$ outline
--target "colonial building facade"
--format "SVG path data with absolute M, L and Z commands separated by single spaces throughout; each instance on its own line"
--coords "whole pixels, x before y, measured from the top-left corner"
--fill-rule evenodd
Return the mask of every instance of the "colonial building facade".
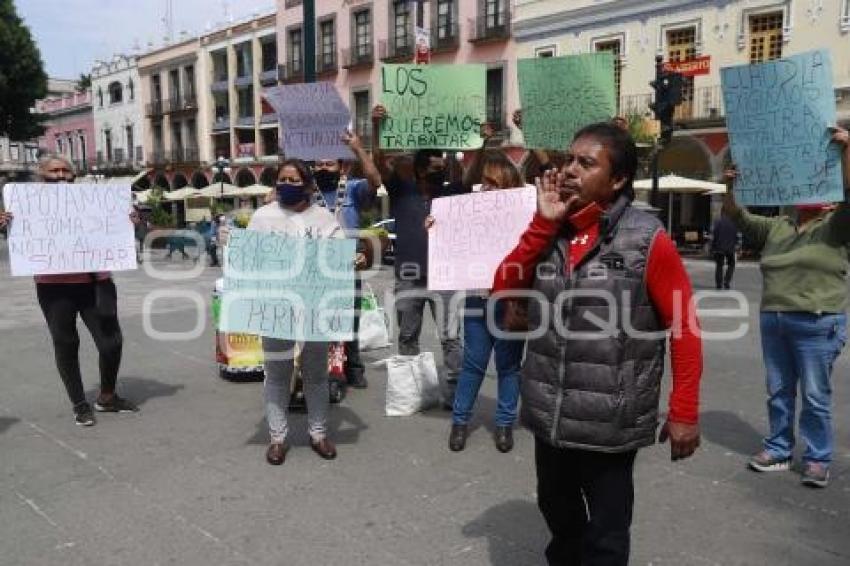
M 136 56 L 116 55 L 111 61 L 99 61 L 91 70 L 96 156 L 97 168 L 105 173 L 114 172 L 129 172 L 141 169 L 144 165 L 145 154 L 143 144 L 143 136 L 144 128 L 140 79 Z

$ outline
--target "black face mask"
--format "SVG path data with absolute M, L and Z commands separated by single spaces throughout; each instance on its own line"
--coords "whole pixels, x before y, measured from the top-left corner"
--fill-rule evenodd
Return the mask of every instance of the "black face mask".
M 329 190 L 336 189 L 340 178 L 340 174 L 323 169 L 319 169 L 314 172 L 314 178 L 316 183 L 320 190 Z
M 444 171 L 438 171 L 436 172 L 430 172 L 425 175 L 426 182 L 435 188 L 439 189 L 442 188 L 445 183 L 446 179 L 446 175 Z
M 67 178 L 62 177 L 58 177 L 56 178 L 44 178 L 42 179 L 42 183 L 48 183 L 52 184 L 57 183 L 72 183 L 74 179 L 70 180 L 65 179 Z

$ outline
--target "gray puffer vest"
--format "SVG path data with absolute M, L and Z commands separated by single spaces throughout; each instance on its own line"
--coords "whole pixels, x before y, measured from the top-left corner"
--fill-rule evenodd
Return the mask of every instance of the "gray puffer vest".
M 547 328 L 542 336 L 530 339 L 521 384 L 523 421 L 538 438 L 554 446 L 605 452 L 623 452 L 654 443 L 657 423 L 660 383 L 664 366 L 666 332 L 647 294 L 645 272 L 650 246 L 662 227 L 656 217 L 632 208 L 628 199 L 622 197 L 601 217 L 599 236 L 595 246 L 567 276 L 570 233 L 559 238 L 538 264 L 533 289 L 545 296 L 528 302 L 529 328 Z

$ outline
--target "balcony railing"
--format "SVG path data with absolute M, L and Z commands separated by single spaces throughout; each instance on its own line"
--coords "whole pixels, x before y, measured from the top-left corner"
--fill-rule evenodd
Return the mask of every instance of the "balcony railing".
M 725 109 L 721 88 L 718 84 L 713 86 L 694 88 L 692 99 L 684 101 L 677 106 L 674 115 L 674 121 L 681 122 L 709 120 L 722 120 L 725 116 Z M 650 105 L 653 100 L 653 94 L 640 94 L 621 97 L 620 114 L 625 115 L 637 115 L 650 117 L 653 115 Z
M 511 12 L 506 10 L 491 14 L 482 14 L 477 18 L 469 20 L 470 32 L 470 42 L 479 43 L 508 40 L 511 36 Z
M 146 117 L 158 117 L 162 116 L 164 112 L 163 101 L 157 100 L 146 104 Z
M 381 61 L 390 62 L 408 59 L 412 60 L 415 48 L 413 38 L 410 34 L 402 38 L 398 38 L 391 40 L 381 40 L 379 46 L 379 54 Z
M 337 57 L 332 53 L 330 57 L 326 57 L 321 54 L 317 54 L 316 61 L 316 70 L 317 74 L 332 74 L 338 71 Z
M 166 155 L 164 151 L 160 150 L 157 150 L 149 152 L 149 164 L 153 166 L 158 166 L 166 164 Z
M 230 127 L 230 115 L 222 115 L 215 117 L 213 125 L 213 130 L 216 131 L 228 130 Z
M 216 80 L 211 83 L 211 91 L 215 93 L 220 92 L 228 92 L 229 88 L 226 76 L 223 80 Z
M 199 162 L 199 150 L 194 147 L 187 147 L 183 148 L 178 148 L 172 149 L 169 155 L 169 162 L 176 164 L 193 164 Z
M 255 124 L 255 116 L 241 116 L 237 118 L 236 126 L 245 127 L 253 127 Z
M 261 85 L 265 86 L 269 86 L 274 85 L 278 82 L 278 77 L 277 66 L 275 68 L 261 72 L 259 76 L 260 81 Z
M 300 62 L 294 65 L 292 63 L 280 65 L 278 67 L 278 72 L 280 80 L 284 83 L 302 82 L 304 78 L 303 66 Z
M 460 43 L 459 26 L 456 22 L 448 25 L 432 25 L 430 34 L 431 38 L 431 51 L 435 53 L 458 50 Z
M 197 100 L 195 96 L 186 96 L 184 97 L 178 97 L 169 99 L 165 101 L 165 106 L 166 108 L 165 113 L 189 112 L 197 111 Z
M 374 54 L 373 43 L 355 46 L 341 50 L 342 67 L 346 69 L 363 68 L 374 66 Z

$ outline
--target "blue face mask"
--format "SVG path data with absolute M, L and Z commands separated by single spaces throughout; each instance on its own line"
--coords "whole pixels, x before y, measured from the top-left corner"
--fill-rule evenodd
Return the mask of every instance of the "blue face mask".
M 288 183 L 278 183 L 276 186 L 277 197 L 279 205 L 293 207 L 307 200 L 308 197 L 305 191 L 305 187 L 302 185 L 295 185 Z

